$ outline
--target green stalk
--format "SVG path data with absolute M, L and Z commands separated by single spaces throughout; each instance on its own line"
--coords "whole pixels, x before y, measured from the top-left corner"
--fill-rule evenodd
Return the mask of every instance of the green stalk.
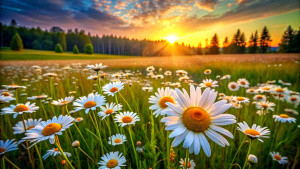
M 6 157 L 4 155 L 3 158 L 4 159 L 8 162 L 16 168 L 19 169 L 21 168 L 18 167 Z M 3 165 L 5 168 L 4 160 L 3 161 Z
M 56 141 L 55 140 L 55 144 L 56 146 L 59 150 L 61 154 L 67 162 L 72 169 L 75 169 L 70 162 L 63 152 L 63 151 L 59 145 L 58 145 Z
M 231 169 L 233 165 L 232 165 L 235 159 L 243 144 L 245 140 L 246 136 L 247 135 L 245 135 L 243 140 L 238 149 L 231 163 L 230 162 L 230 167 Z
M 126 100 L 125 99 L 120 92 L 119 93 L 121 97 L 127 105 L 129 108 L 131 112 L 133 112 L 130 106 Z
M 29 149 L 27 148 L 29 147 L 28 140 L 26 140 L 26 147 L 28 154 L 30 162 L 33 168 L 36 168 L 34 166 L 34 162 L 32 161 L 32 157 Z M 22 120 L 24 128 L 25 133 L 26 133 L 26 129 L 27 131 L 25 123 L 24 114 L 20 115 L 22 116 Z
M 41 155 L 37 146 L 35 144 L 34 146 L 37 152 L 39 158 L 40 164 L 42 166 L 39 166 L 43 169 L 44 169 L 43 162 L 41 156 Z
M 186 155 L 185 164 L 185 169 L 189 168 L 188 167 L 189 155 L 189 149 L 187 147 L 186 151 Z
M 136 163 L 136 167 L 139 168 L 138 161 L 137 152 L 136 152 L 133 140 L 131 130 L 131 126 L 129 126 L 128 131 L 129 129 L 130 140 L 131 138 L 132 147 L 134 154 Z
M 100 140 L 101 150 L 102 154 L 100 155 L 104 155 L 103 145 L 101 136 L 98 123 L 95 115 L 96 111 L 95 112 L 94 110 L 93 115 L 95 122 L 95 124 L 97 128 L 96 128 L 98 132 L 98 136 Z
M 252 142 L 251 138 L 250 140 L 249 147 L 246 157 L 244 164 L 243 169 L 246 167 L 248 157 L 250 153 Z
M 86 153 L 85 153 L 79 146 L 78 149 L 88 157 L 92 162 L 96 164 L 97 168 L 98 166 L 97 162 L 96 162 Z

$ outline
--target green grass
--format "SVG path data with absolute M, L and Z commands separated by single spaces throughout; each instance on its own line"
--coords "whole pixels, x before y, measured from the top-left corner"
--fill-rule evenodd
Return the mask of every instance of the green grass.
M 153 117 L 150 110 L 149 97 L 155 93 L 157 89 L 165 86 L 160 82 L 178 82 L 178 78 L 175 74 L 176 69 L 181 67 L 170 67 L 163 67 L 159 72 L 159 67 L 155 67 L 158 74 L 163 74 L 164 71 L 169 70 L 173 72 L 172 76 L 159 80 L 154 80 L 146 77 L 146 67 L 134 66 L 121 69 L 125 70 L 139 71 L 142 75 L 129 76 L 133 86 L 126 85 L 120 92 L 134 112 L 138 114 L 141 120 L 131 127 L 133 143 L 140 141 L 145 148 L 143 154 L 138 154 L 139 168 L 167 168 L 168 162 L 168 143 L 172 143 L 173 139 L 167 139 L 169 134 L 165 130 L 164 124 L 160 122 L 162 117 Z M 255 124 L 269 128 L 271 132 L 270 138 L 263 138 L 264 143 L 254 140 L 250 153 L 256 155 L 259 163 L 250 168 L 263 169 L 292 168 L 299 159 L 300 143 L 299 139 L 300 131 L 298 127 L 300 116 L 289 115 L 297 119 L 296 123 L 283 123 L 275 122 L 271 115 L 284 113 L 285 108 L 295 109 L 300 112 L 299 106 L 295 108 L 292 104 L 274 99 L 271 95 L 266 94 L 269 101 L 276 103 L 275 110 L 264 116 L 258 116 L 254 104 L 243 104 L 241 110 L 230 108 L 226 113 L 232 114 L 239 118 L 238 122 L 245 121 L 250 125 Z M 112 116 L 103 121 L 100 117 L 96 117 L 100 130 L 101 142 L 97 139 L 97 133 L 90 116 L 95 112 L 91 111 L 87 114 L 82 110 L 73 114 L 72 117 L 83 117 L 84 121 L 76 123 L 92 151 L 90 151 L 77 131 L 74 125 L 64 132 L 59 138 L 63 150 L 72 154 L 70 160 L 75 168 L 85 168 L 92 169 L 97 168 L 84 154 L 70 146 L 74 140 L 80 140 L 81 148 L 85 151 L 97 162 L 102 158 L 101 147 L 103 145 L 105 153 L 116 151 L 122 152 L 126 159 L 126 168 L 136 169 L 134 150 L 132 146 L 128 126 L 122 128 L 115 125 Z M 58 85 L 51 88 L 47 77 L 40 80 L 35 81 L 40 74 L 27 65 L 18 67 L 12 66 L 1 69 L 0 85 L 15 83 L 19 85 L 29 86 L 23 90 L 19 89 L 17 94 L 19 103 L 28 102 L 27 97 L 44 94 L 56 100 L 68 96 L 73 95 L 76 99 L 98 90 L 96 82 L 92 80 L 87 80 L 88 76 L 95 72 L 84 72 L 81 67 L 79 70 L 73 69 L 69 71 L 59 69 L 55 66 L 43 68 L 42 72 L 54 71 L 59 76 L 53 80 Z M 236 81 L 240 78 L 246 78 L 250 83 L 250 87 L 257 87 L 258 83 L 262 84 L 270 80 L 282 80 L 293 84 L 287 88 L 299 92 L 300 80 L 299 64 L 292 62 L 286 62 L 279 66 L 268 65 L 267 63 L 241 63 L 211 62 L 186 69 L 188 76 L 198 84 L 206 77 L 217 80 L 216 76 L 230 74 L 232 79 L 219 82 L 219 86 L 216 91 L 228 95 L 249 97 L 252 101 L 253 95 L 246 94 L 243 88 L 235 92 L 229 92 L 227 85 L 230 82 Z M 208 137 L 212 152 L 212 156 L 207 158 L 202 149 L 199 155 L 189 155 L 196 163 L 196 168 L 221 168 L 228 169 L 233 158 L 244 137 L 243 133 L 237 130 L 237 124 L 221 126 L 233 133 L 234 139 L 226 138 L 230 145 L 224 148 L 211 141 Z M 29 101 L 38 105 L 40 109 L 31 114 L 26 113 L 24 118 L 40 118 L 47 120 L 45 114 L 50 118 L 66 113 L 65 108 L 52 105 L 51 102 L 42 103 L 38 101 Z M 24 135 L 14 135 L 12 127 L 22 119 L 20 115 L 15 119 L 10 115 L 1 115 L 1 140 L 14 139 L 20 140 Z M 4 155 L 21 168 L 31 168 L 26 150 L 20 145 L 18 150 Z M 114 147 L 108 144 L 108 137 L 112 134 L 121 133 L 126 134 L 127 140 L 123 145 Z M 55 156 L 42 161 L 45 168 L 67 168 L 60 165 L 63 156 Z M 289 159 L 289 164 L 282 166 L 272 160 L 269 154 L 270 150 L 278 152 Z M 179 162 L 181 158 L 185 158 L 185 150 L 181 144 L 174 148 L 175 154 L 175 169 L 179 168 Z M 243 165 L 245 160 L 249 144 L 244 143 L 234 163 Z M 38 150 L 43 155 L 47 150 L 56 147 L 47 140 L 37 144 Z M 142 90 L 142 84 L 145 80 L 152 83 L 153 92 L 148 93 Z M 33 155 L 36 168 L 41 168 L 36 151 L 33 147 L 30 151 Z M 118 102 L 123 105 L 122 112 L 131 110 L 118 93 Z M 103 70 L 110 75 L 120 69 L 109 67 Z M 104 95 L 108 103 L 115 102 L 115 97 Z M 212 74 L 207 76 L 202 73 L 208 68 L 212 70 Z M 1 108 L 6 107 L 16 102 L 12 101 L 11 103 L 0 104 Z M 189 92 L 188 84 L 181 82 L 183 88 Z M 73 106 L 69 104 L 67 109 L 72 110 Z M 110 82 L 106 79 L 101 86 Z M 25 78 L 29 79 L 29 82 L 21 81 Z M 76 94 L 69 94 L 70 91 L 76 91 Z M 13 167 L 5 162 L 7 168 Z M 232 169 L 238 169 L 235 165 Z M 28 94 L 22 97 L 21 94 Z M 44 112 L 42 108 L 46 107 Z M 124 78 L 125 83 L 127 78 Z
M 73 52 L 56 53 L 53 51 L 35 50 L 25 49 L 21 51 L 13 51 L 8 48 L 1 48 L 0 51 L 0 60 L 72 60 L 99 59 L 117 59 L 132 58 L 133 56 L 110 55 L 100 54 L 93 54 L 91 55 L 82 53 L 76 54 L 71 53 Z

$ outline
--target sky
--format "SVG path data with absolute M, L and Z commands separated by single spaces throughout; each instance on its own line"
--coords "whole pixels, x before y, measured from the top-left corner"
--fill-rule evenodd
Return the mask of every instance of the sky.
M 129 0 L 125 1 L 113 0 L 0 0 L 0 22 L 9 24 L 11 19 L 15 19 L 19 25 L 29 27 L 35 27 L 39 26 L 43 29 L 49 29 L 53 26 L 59 26 L 65 30 L 78 28 L 89 32 L 93 35 L 114 34 L 118 36 L 125 36 L 130 38 L 155 40 L 164 39 L 171 37 L 176 37 L 176 41 L 180 43 L 190 44 L 196 47 L 200 41 L 204 46 L 206 39 L 210 40 L 215 33 L 217 33 L 221 44 L 226 36 L 231 40 L 235 32 L 239 29 L 245 33 L 248 42 L 251 34 L 257 30 L 259 34 L 266 25 L 270 32 L 272 40 L 271 46 L 278 46 L 284 31 L 290 25 L 295 29 L 299 29 L 300 25 L 300 0 L 197 0 Z

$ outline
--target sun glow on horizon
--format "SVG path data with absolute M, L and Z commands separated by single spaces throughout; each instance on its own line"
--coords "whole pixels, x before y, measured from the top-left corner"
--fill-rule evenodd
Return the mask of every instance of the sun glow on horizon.
M 174 43 L 176 40 L 177 39 L 176 36 L 172 35 L 166 38 L 166 40 L 170 43 Z

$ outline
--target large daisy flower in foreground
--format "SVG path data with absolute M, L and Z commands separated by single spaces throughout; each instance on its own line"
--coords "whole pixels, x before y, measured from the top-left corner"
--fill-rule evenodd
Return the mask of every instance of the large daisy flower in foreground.
M 22 103 L 15 105 L 10 105 L 10 107 L 6 107 L 2 109 L 2 114 L 14 114 L 13 118 L 16 118 L 18 114 L 19 115 L 22 115 L 24 113 L 32 113 L 39 109 L 39 107 L 34 105 L 36 104 L 34 103 L 30 104 L 30 102 L 25 103 L 27 104 L 20 104 Z
M 127 166 L 125 164 L 126 160 L 124 156 L 123 157 L 121 152 L 119 155 L 119 152 L 112 152 L 108 153 L 101 157 L 101 161 L 98 164 L 102 165 L 98 168 L 101 169 L 119 169 L 123 166 Z
M 75 106 L 75 111 L 78 111 L 82 109 L 85 109 L 85 113 L 87 114 L 91 108 L 91 110 L 96 110 L 96 107 L 100 107 L 100 106 L 104 105 L 105 101 L 105 97 L 97 93 L 91 93 L 87 96 L 89 97 L 84 96 L 79 98 L 74 101 L 73 106 Z
M 16 150 L 18 149 L 17 147 L 17 143 L 13 141 L 15 140 L 13 139 L 11 140 L 6 140 L 5 142 L 2 140 L 0 140 L 0 155 L 1 157 L 4 153 Z
M 175 137 L 172 143 L 173 148 L 183 142 L 183 148 L 189 148 L 189 152 L 192 153 L 199 154 L 201 147 L 202 147 L 206 155 L 209 156 L 211 155 L 211 151 L 209 143 L 206 136 L 210 138 L 214 142 L 223 147 L 226 145 L 230 146 L 228 142 L 221 134 L 223 134 L 233 139 L 233 135 L 227 130 L 218 126 L 221 125 L 226 125 L 236 123 L 236 117 L 230 114 L 221 114 L 229 109 L 233 105 L 229 104 L 228 105 L 226 100 L 222 100 L 215 103 L 214 102 L 217 96 L 217 93 L 214 89 L 206 88 L 202 94 L 200 86 L 195 89 L 193 85 L 190 85 L 190 97 L 184 88 L 182 93 L 177 87 L 175 90 L 177 94 L 173 96 L 178 103 L 179 104 L 166 103 L 169 108 L 164 112 L 169 116 L 163 118 L 160 122 L 164 122 L 166 126 L 166 130 L 173 130 L 169 137 L 171 138 Z
M 107 84 L 104 86 L 103 87 L 104 94 L 111 95 L 109 96 L 114 96 L 114 94 L 118 92 L 124 88 L 124 84 L 122 82 L 116 81 L 118 82 L 115 82 Z
M 58 106 L 62 106 L 66 105 L 70 103 L 74 100 L 74 96 L 69 96 L 71 97 L 65 97 L 64 99 L 60 99 L 57 101 L 52 101 L 52 104 Z
M 251 128 L 248 125 L 245 121 L 237 124 L 240 126 L 237 129 L 239 130 L 245 134 L 251 139 L 257 139 L 262 142 L 264 142 L 259 138 L 270 138 L 267 135 L 271 134 L 270 133 L 269 129 L 267 129 L 267 127 L 260 128 L 262 127 L 255 125 L 257 124 L 253 124 Z
M 279 164 L 287 164 L 288 162 L 288 158 L 287 157 L 283 157 L 278 153 L 280 152 L 270 152 L 270 154 L 274 161 L 278 161 Z
M 28 140 L 26 139 L 32 140 L 29 142 L 33 142 L 35 143 L 30 146 L 31 147 L 39 142 L 50 139 L 49 140 L 49 142 L 52 144 L 56 143 L 55 142 L 55 135 L 62 135 L 62 131 L 66 130 L 68 128 L 72 125 L 73 125 L 74 118 L 70 116 L 67 115 L 65 116 L 60 115 L 58 118 L 55 115 L 53 118 L 46 121 L 43 121 L 34 128 L 29 130 L 24 134 L 27 136 L 22 139 L 24 140 Z
M 154 110 L 153 115 L 156 115 L 154 116 L 158 117 L 158 115 L 163 115 L 163 111 L 168 107 L 166 104 L 167 102 L 174 103 L 175 103 L 175 98 L 174 98 L 172 93 L 173 89 L 171 89 L 168 87 L 164 88 L 166 89 L 162 88 L 158 88 L 158 92 L 155 93 L 155 96 L 151 96 L 149 99 L 149 103 L 151 103 L 150 110 Z
M 25 122 L 25 126 L 26 130 L 29 130 L 33 128 L 41 122 L 42 118 L 38 119 L 34 119 L 30 118 L 30 119 L 24 121 Z M 25 133 L 25 131 L 23 121 L 20 121 L 14 126 L 16 127 L 13 127 L 14 132 L 12 133 L 16 134 L 20 134 Z
M 44 160 L 50 156 L 52 156 L 61 155 L 61 154 L 58 148 L 52 148 L 54 149 L 47 150 L 47 151 L 42 158 Z M 62 152 L 64 153 L 66 157 L 71 157 L 71 153 L 66 152 Z
M 296 122 L 296 118 L 290 117 L 286 114 L 281 114 L 279 115 L 273 115 L 273 118 L 275 118 L 275 122 L 278 121 L 282 122 L 283 123 L 287 123 L 285 122 L 293 123 L 291 122 L 295 123 Z
M 103 69 L 109 66 L 105 65 L 104 65 L 101 63 L 94 65 L 87 65 L 86 68 L 91 70 L 98 71 Z
M 101 106 L 100 108 L 101 110 L 102 111 L 98 112 L 98 116 L 102 117 L 102 120 L 107 117 L 116 112 L 116 111 L 120 111 L 122 109 L 122 105 L 120 104 L 110 103 L 109 105 L 107 102 L 105 106 Z
M 217 81 L 210 79 L 207 79 L 203 80 L 201 84 L 198 85 L 202 88 L 203 87 L 212 87 L 210 88 L 218 87 L 217 83 L 218 85 L 218 81 Z
M 118 125 L 123 127 L 125 127 L 123 126 L 135 124 L 136 121 L 140 121 L 140 119 L 138 115 L 136 114 L 138 113 L 128 112 L 123 112 L 125 113 L 121 113 L 116 115 L 114 120 L 116 121 L 114 122 L 119 122 L 120 124 Z
M 120 145 L 124 143 L 126 140 L 127 142 L 126 137 L 126 136 L 122 134 L 118 134 L 114 135 L 110 137 L 109 138 L 108 144 L 115 146 L 116 145 Z

